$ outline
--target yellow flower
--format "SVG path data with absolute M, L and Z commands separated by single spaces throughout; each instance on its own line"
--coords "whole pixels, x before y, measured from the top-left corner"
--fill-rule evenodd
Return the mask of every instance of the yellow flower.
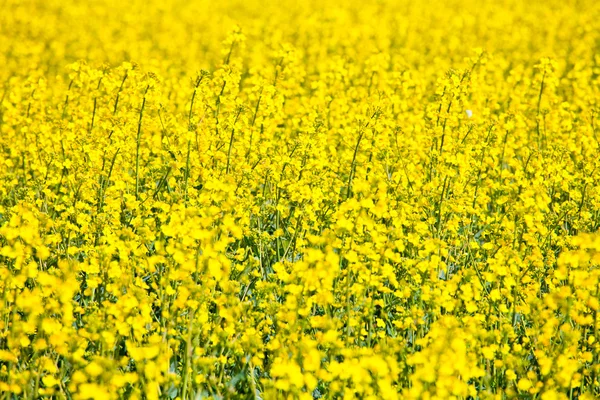
M 517 384 L 517 388 L 521 391 L 527 391 L 533 386 L 532 382 L 528 379 L 524 378 L 520 378 Z

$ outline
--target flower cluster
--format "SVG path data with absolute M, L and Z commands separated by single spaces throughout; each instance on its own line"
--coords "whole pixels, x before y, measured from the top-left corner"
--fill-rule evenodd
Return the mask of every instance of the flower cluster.
M 199 398 L 524 399 L 591 399 L 600 396 L 600 157 L 600 55 L 600 8 L 592 1 L 391 1 L 236 1 L 8 1 L 0 19 L 0 399 L 195 399 Z

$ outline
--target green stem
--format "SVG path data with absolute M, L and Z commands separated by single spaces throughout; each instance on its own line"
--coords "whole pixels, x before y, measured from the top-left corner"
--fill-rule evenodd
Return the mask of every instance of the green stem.
M 135 172 L 136 176 L 135 191 L 136 199 L 139 200 L 139 171 L 140 145 L 141 131 L 143 116 L 144 111 L 146 102 L 146 95 L 149 89 L 148 85 L 144 94 L 139 116 L 137 133 L 136 142 L 136 159 Z

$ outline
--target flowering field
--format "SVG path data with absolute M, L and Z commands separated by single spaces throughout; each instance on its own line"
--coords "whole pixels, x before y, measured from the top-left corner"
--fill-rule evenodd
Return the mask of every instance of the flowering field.
M 593 0 L 497 1 L 323 1 L 121 1 L 3 0 L 0 9 L 0 399 L 280 399 L 592 399 L 600 396 L 599 296 L 600 288 L 600 59 L 600 8 Z

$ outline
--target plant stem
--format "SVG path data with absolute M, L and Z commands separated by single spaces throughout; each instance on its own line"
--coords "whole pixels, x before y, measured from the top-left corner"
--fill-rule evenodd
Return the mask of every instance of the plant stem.
M 136 155 L 135 176 L 136 174 L 135 192 L 136 200 L 139 200 L 139 173 L 140 143 L 141 131 L 143 115 L 145 107 L 146 101 L 146 95 L 149 89 L 148 85 L 144 94 L 139 116 L 137 133 L 136 144 Z

